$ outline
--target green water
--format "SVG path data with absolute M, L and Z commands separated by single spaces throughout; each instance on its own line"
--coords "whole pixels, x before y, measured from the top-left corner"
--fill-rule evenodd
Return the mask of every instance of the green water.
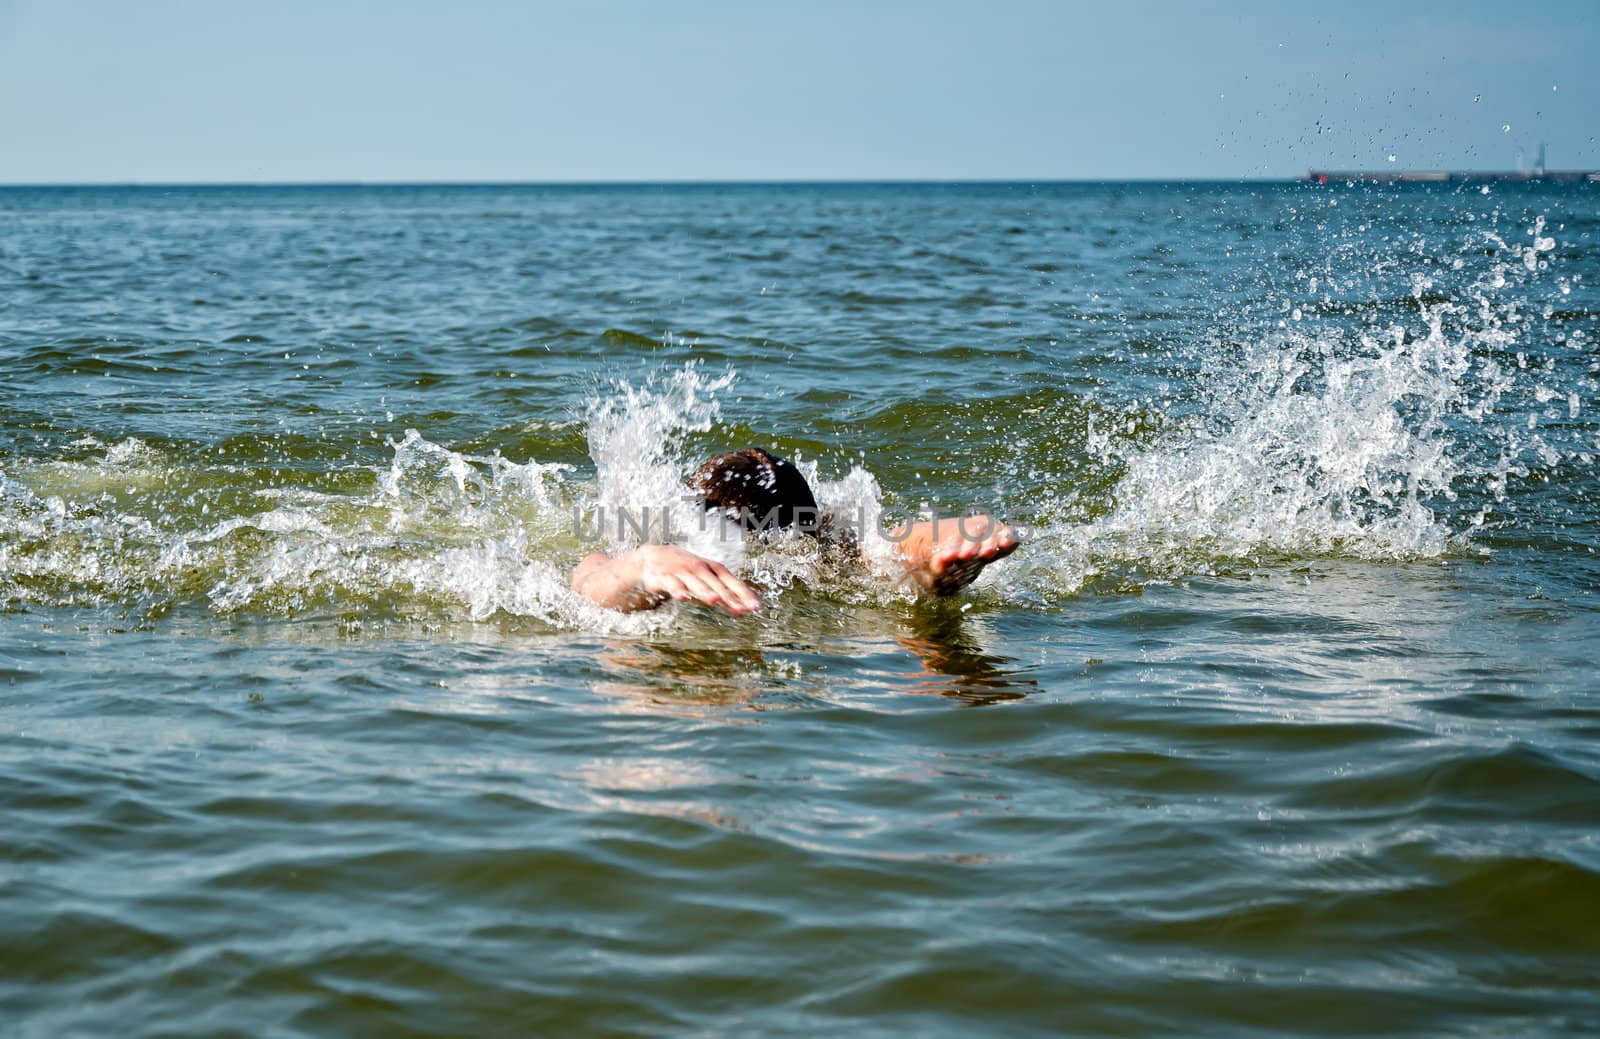
M 1588 1035 L 1600 1030 L 1600 732 L 1595 393 L 1600 195 L 1590 186 L 1113 185 L 0 189 L 0 1019 L 13 1035 L 478 1035 L 575 1034 Z M 954 600 L 923 602 L 868 565 L 840 566 L 793 546 L 696 541 L 757 584 L 767 608 L 739 621 L 691 606 L 622 617 L 567 592 L 569 567 L 598 543 L 578 521 L 622 509 L 670 508 L 682 477 L 710 452 L 756 443 L 799 461 L 826 505 L 883 522 L 924 509 L 996 511 L 1026 528 L 1026 544 Z

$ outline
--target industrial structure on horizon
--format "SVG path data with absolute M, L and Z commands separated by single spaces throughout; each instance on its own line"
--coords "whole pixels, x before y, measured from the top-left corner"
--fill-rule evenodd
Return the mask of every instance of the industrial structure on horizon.
M 1311 169 L 1302 180 L 1318 184 L 1342 181 L 1347 182 L 1385 183 L 1404 182 L 1439 183 L 1485 181 L 1530 181 L 1564 183 L 1600 183 L 1600 171 L 1582 170 L 1550 170 L 1546 168 L 1546 146 L 1541 142 L 1537 160 L 1531 170 L 1501 171 L 1352 171 Z

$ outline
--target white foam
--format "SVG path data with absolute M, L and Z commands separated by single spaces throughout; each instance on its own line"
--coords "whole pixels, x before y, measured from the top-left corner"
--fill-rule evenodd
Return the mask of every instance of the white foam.
M 586 406 L 593 481 L 566 465 L 455 452 L 409 429 L 364 488 L 350 492 L 274 487 L 239 488 L 242 470 L 188 461 L 133 438 L 108 445 L 85 435 L 73 446 L 102 453 L 80 462 L 9 460 L 0 477 L 0 599 L 106 602 L 198 600 L 219 611 L 441 613 L 480 620 L 502 614 L 588 630 L 647 631 L 673 621 L 674 610 L 627 618 L 591 605 L 566 588 L 569 569 L 590 547 L 574 520 L 604 520 L 598 543 L 613 550 L 666 535 L 749 576 L 770 598 L 801 583 L 837 599 L 878 603 L 911 596 L 883 530 L 883 493 L 876 476 L 860 465 L 833 479 L 813 459 L 795 458 L 824 509 L 860 532 L 861 565 L 802 535 L 753 542 L 685 497 L 685 478 L 701 460 L 685 443 L 718 425 L 734 373 L 708 373 L 693 363 L 597 391 Z M 1023 605 L 1071 595 L 1097 574 L 1123 574 L 1129 582 L 1169 579 L 1232 560 L 1331 554 L 1373 559 L 1431 558 L 1465 548 L 1515 476 L 1570 456 L 1550 431 L 1577 418 L 1583 401 L 1551 361 L 1551 350 L 1584 351 L 1580 332 L 1555 346 L 1530 338 L 1530 283 L 1544 274 L 1557 244 L 1541 219 L 1514 245 L 1486 232 L 1476 244 L 1499 252 L 1466 289 L 1443 301 L 1430 276 L 1411 280 L 1413 305 L 1387 325 L 1354 330 L 1323 316 L 1319 298 L 1346 276 L 1334 268 L 1308 279 L 1311 296 L 1282 299 L 1283 324 L 1263 330 L 1224 329 L 1196 351 L 1209 367 L 1199 407 L 1188 418 L 1100 420 L 1083 446 L 1075 439 L 1084 402 L 1063 395 L 1060 435 L 1120 472 L 1109 506 L 1079 507 L 1076 488 L 1024 487 L 1037 524 L 1020 553 L 982 575 L 973 593 Z M 1487 501 L 1464 519 L 1450 505 L 1470 486 Z M 212 512 L 209 494 L 222 486 L 234 493 L 227 511 Z M 1047 448 L 1034 417 L 1028 453 Z M 1166 427 L 1153 437 L 1141 432 L 1157 419 Z
M 1565 455 L 1543 436 L 1533 413 L 1522 423 L 1501 408 L 1509 391 L 1528 390 L 1539 403 L 1565 398 L 1567 414 L 1577 415 L 1577 394 L 1541 385 L 1525 386 L 1497 358 L 1522 346 L 1527 337 L 1523 306 L 1506 290 L 1521 289 L 1543 269 L 1537 258 L 1555 247 L 1540 218 L 1530 230 L 1533 245 L 1513 248 L 1491 233 L 1483 237 L 1512 258 L 1492 264 L 1463 296 L 1438 303 L 1432 277 L 1412 277 L 1416 317 L 1363 333 L 1307 318 L 1235 344 L 1236 360 L 1209 375 L 1200 411 L 1147 444 L 1111 428 L 1091 432 L 1090 452 L 1125 468 L 1110 513 L 1084 526 L 1045 526 L 1038 546 L 1058 581 L 1035 579 L 1034 591 L 1059 592 L 1119 563 L 1134 564 L 1158 576 L 1175 576 L 1210 559 L 1250 559 L 1262 554 L 1323 555 L 1402 559 L 1431 558 L 1466 546 L 1485 514 L 1454 524 L 1438 510 L 1474 483 L 1499 501 L 1511 476 L 1525 472 L 1528 463 L 1555 464 Z M 1213 362 L 1231 352 L 1214 343 L 1204 353 Z M 1518 370 L 1529 367 L 1525 350 L 1518 353 Z

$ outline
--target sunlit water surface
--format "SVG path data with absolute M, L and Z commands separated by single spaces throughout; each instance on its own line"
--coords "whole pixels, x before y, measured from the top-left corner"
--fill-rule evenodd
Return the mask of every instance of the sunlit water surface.
M 0 189 L 0 1005 L 9 1035 L 746 1034 L 1585 1035 L 1600 1031 L 1600 561 L 1596 349 L 1600 336 L 1600 193 L 1593 186 L 1190 185 Z M 855 564 L 696 530 L 677 489 L 706 453 L 754 443 L 803 465 L 826 505 L 872 529 L 920 510 L 989 509 L 1025 526 L 1028 543 L 955 600 L 917 602 L 871 552 Z M 565 575 L 586 550 L 620 544 L 614 516 L 646 510 L 758 584 L 767 608 L 744 621 L 689 607 L 624 618 L 576 600 Z

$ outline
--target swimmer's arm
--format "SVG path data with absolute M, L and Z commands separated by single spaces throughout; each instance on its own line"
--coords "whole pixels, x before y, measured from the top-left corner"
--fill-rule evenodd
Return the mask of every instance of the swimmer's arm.
M 602 552 L 591 553 L 572 571 L 571 588 L 599 605 L 628 613 L 656 608 L 669 600 L 692 601 L 720 608 L 736 617 L 758 610 L 761 604 L 753 591 L 720 564 L 673 546 L 643 545 L 613 557 Z
M 908 577 L 924 591 L 937 596 L 951 595 L 973 581 L 984 568 L 1015 551 L 1020 542 L 1014 528 L 986 514 L 973 514 L 963 517 L 913 522 L 890 533 Z

